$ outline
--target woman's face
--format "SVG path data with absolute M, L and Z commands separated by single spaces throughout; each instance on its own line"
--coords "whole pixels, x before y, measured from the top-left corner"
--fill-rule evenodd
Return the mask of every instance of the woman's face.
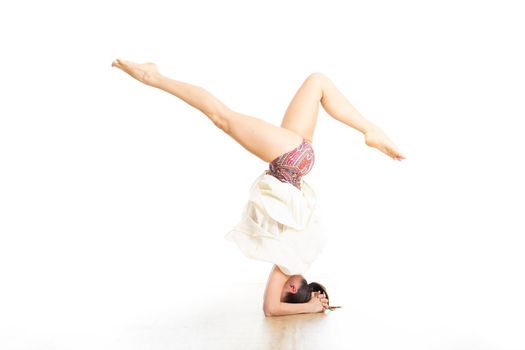
M 304 279 L 304 276 L 300 275 L 293 275 L 288 278 L 282 289 L 281 296 L 281 300 L 282 302 L 287 293 L 290 293 L 295 294 L 297 291 L 301 286 Z

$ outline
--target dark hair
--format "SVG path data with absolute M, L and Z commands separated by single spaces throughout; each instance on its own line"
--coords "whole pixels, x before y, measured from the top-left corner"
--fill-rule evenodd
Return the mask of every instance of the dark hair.
M 324 286 L 316 282 L 307 283 L 306 279 L 301 280 L 301 287 L 294 293 L 289 292 L 284 296 L 283 301 L 289 303 L 305 303 L 310 301 L 312 292 L 320 291 L 323 295 L 324 293 L 329 301 L 328 295 Z

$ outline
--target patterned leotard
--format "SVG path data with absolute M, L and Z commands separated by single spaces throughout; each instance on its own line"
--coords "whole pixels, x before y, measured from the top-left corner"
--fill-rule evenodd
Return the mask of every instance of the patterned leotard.
M 269 169 L 266 173 L 275 177 L 282 182 L 290 183 L 299 189 L 301 189 L 301 178 L 305 175 L 312 169 L 315 159 L 314 152 L 311 144 L 304 138 L 301 144 L 292 150 L 281 155 L 269 163 Z

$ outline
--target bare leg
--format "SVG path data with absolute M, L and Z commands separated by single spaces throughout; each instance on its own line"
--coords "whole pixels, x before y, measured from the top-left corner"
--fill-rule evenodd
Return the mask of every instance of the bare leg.
M 320 102 L 328 114 L 337 120 L 361 132 L 365 135 L 365 141 L 367 145 L 378 149 L 394 159 L 400 160 L 405 158 L 393 143 L 379 127 L 364 118 L 345 97 L 333 83 L 333 82 L 321 73 L 313 73 L 307 77 L 291 101 L 286 111 L 282 121 L 281 127 L 289 129 L 297 133 L 312 142 L 318 115 L 319 104 Z
M 159 73 L 154 63 L 137 64 L 129 61 L 116 59 L 111 65 L 121 69 L 136 79 L 150 86 L 164 90 L 203 112 L 215 125 L 229 135 L 250 152 L 266 162 L 270 162 L 282 154 L 291 150 L 302 142 L 302 137 L 293 131 L 286 128 L 279 127 L 258 118 L 241 114 L 230 109 L 210 93 L 201 87 L 166 77 Z

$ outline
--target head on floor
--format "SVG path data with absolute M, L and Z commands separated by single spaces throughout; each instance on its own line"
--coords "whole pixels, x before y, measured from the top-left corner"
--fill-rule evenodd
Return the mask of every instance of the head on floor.
M 303 275 L 291 275 L 288 279 L 283 287 L 281 294 L 281 301 L 289 303 L 303 303 L 308 302 L 311 298 L 311 294 L 318 291 L 326 295 L 326 298 L 329 299 L 328 295 L 324 286 L 316 282 L 308 283 Z

